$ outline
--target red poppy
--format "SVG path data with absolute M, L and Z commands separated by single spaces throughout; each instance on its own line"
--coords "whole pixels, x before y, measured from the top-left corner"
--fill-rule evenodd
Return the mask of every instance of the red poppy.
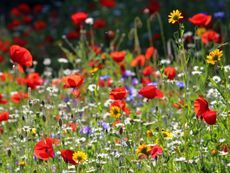
M 153 47 L 149 47 L 146 51 L 145 54 L 145 58 L 148 60 L 155 54 L 156 50 L 156 48 L 152 46 Z
M 149 153 L 152 159 L 155 159 L 158 155 L 162 155 L 163 154 L 163 150 L 160 146 L 156 145 L 152 147 Z
M 27 16 L 23 16 L 23 22 L 28 24 L 29 23 L 33 22 L 32 21 L 32 17 L 28 15 Z
M 73 31 L 71 31 L 67 33 L 66 36 L 68 39 L 76 39 L 80 37 L 80 36 L 79 32 Z
M 164 69 L 164 73 L 168 78 L 169 80 L 173 80 L 175 78 L 176 74 L 176 69 L 173 67 L 167 67 Z
M 219 34 L 216 32 L 212 30 L 210 30 L 206 31 L 206 32 L 202 34 L 201 39 L 204 44 L 208 44 L 209 42 L 220 43 L 221 42 L 221 38 Z
M 10 15 L 13 16 L 20 16 L 21 14 L 21 13 L 17 7 L 15 7 L 10 10 Z
M 100 0 L 100 4 L 105 7 L 110 8 L 112 8 L 116 6 L 116 0 Z
M 12 94 L 11 98 L 12 102 L 17 103 L 18 103 L 22 100 L 24 99 L 28 99 L 29 95 L 28 97 L 28 93 L 21 92 L 17 92 L 13 94 Z
M 106 21 L 103 19 L 96 19 L 93 25 L 93 28 L 96 29 L 101 29 L 105 27 L 106 25 Z
M 102 87 L 107 87 L 111 86 L 112 82 L 111 78 L 105 79 L 106 80 L 102 79 L 99 78 L 98 83 L 99 86 Z
M 68 163 L 75 165 L 77 164 L 73 159 L 73 155 L 74 151 L 72 150 L 60 150 L 61 154 L 62 157 L 65 162 Z
M 33 8 L 34 13 L 41 13 L 43 8 L 44 7 L 40 4 L 36 4 Z
M 126 52 L 124 51 L 115 51 L 117 52 L 112 52 L 110 55 L 113 59 L 115 62 L 119 63 L 123 61 L 126 55 Z
M 138 92 L 141 96 L 142 96 L 149 99 L 158 98 L 163 98 L 164 95 L 163 95 L 162 91 L 161 91 L 154 86 L 153 85 L 149 85 L 144 87 Z
M 150 75 L 155 71 L 153 67 L 151 66 L 146 66 L 143 71 L 143 75 L 145 76 L 149 76 Z
M 18 7 L 19 11 L 25 14 L 31 13 L 30 12 L 31 10 L 29 5 L 25 3 L 22 3 L 18 5 Z
M 8 121 L 9 117 L 9 112 L 0 112 L 0 122 L 4 121 Z
M 145 77 L 141 79 L 141 81 L 143 85 L 144 86 L 150 83 L 151 83 L 151 79 L 149 77 Z
M 190 18 L 189 17 L 189 21 L 193 24 L 197 26 L 206 26 L 211 22 L 212 18 L 212 16 L 201 13 L 199 13 L 195 15 Z
M 0 104 L 4 104 L 3 105 L 8 103 L 8 101 L 3 99 L 3 96 L 0 92 Z
M 210 125 L 212 125 L 216 124 L 216 111 L 209 110 L 205 112 L 204 112 L 203 116 L 202 116 L 206 123 Z
M 148 9 L 150 14 L 152 14 L 159 11 L 160 9 L 160 2 L 159 4 L 158 0 L 150 0 L 150 2 L 147 8 Z
M 126 88 L 124 87 L 120 87 L 113 89 L 110 93 L 110 99 L 117 100 L 121 100 L 126 98 L 127 92 Z
M 0 63 L 4 61 L 4 58 L 1 54 L 0 57 Z
M 87 19 L 88 15 L 87 13 L 83 12 L 77 12 L 71 15 L 72 22 L 76 25 L 80 25 L 81 24 Z
M 46 24 L 43 20 L 39 20 L 35 22 L 34 25 L 35 30 L 42 30 L 46 28 Z
M 216 111 L 210 110 L 208 104 L 208 103 L 202 96 L 198 96 L 200 97 L 194 101 L 194 110 L 198 118 L 203 118 L 206 123 L 210 125 L 212 125 L 216 123 Z
M 194 101 L 194 110 L 196 114 L 198 117 L 199 118 L 201 118 L 204 113 L 209 110 L 208 103 L 202 96 L 198 96 L 200 97 Z
M 27 43 L 28 42 L 24 40 L 19 37 L 14 37 L 13 40 L 14 44 L 18 45 L 22 47 L 26 45 Z
M 55 154 L 54 152 L 53 145 L 54 144 L 56 143 L 55 139 L 51 138 L 48 138 L 41 140 L 38 142 L 36 144 L 34 148 L 34 155 L 38 158 L 42 160 L 47 160 L 51 158 L 54 158 Z
M 21 65 L 21 66 L 25 66 L 28 67 L 32 66 L 32 56 L 28 50 L 26 48 L 18 46 L 19 45 L 14 45 L 10 47 L 10 56 L 12 61 Z
M 32 89 L 35 89 L 39 86 L 43 84 L 43 80 L 40 76 L 39 73 L 33 73 L 29 74 L 26 78 L 26 83 L 28 86 L 29 87 Z
M 64 88 L 79 88 L 82 84 L 84 80 L 82 76 L 75 74 L 71 75 L 68 76 L 64 77 L 63 77 L 62 81 L 64 84 Z
M 15 19 L 13 19 L 7 26 L 7 27 L 9 30 L 13 30 L 14 29 L 20 25 L 21 25 L 21 22 L 19 20 Z
M 144 55 L 138 55 L 133 61 L 132 59 L 131 66 L 133 67 L 140 66 L 144 66 L 145 64 L 146 59 Z

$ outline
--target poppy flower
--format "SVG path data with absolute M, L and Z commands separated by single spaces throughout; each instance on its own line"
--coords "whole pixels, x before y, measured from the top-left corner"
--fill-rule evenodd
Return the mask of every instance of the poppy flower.
M 146 86 L 141 89 L 140 89 L 138 93 L 142 96 L 149 99 L 158 98 L 163 98 L 164 95 L 163 95 L 162 91 L 161 91 L 154 86 L 153 85 L 149 85 L 147 86 Z
M 106 25 L 106 21 L 103 19 L 96 19 L 93 25 L 93 28 L 96 29 L 101 29 L 105 27 Z
M 168 78 L 169 80 L 173 80 L 175 78 L 176 74 L 176 69 L 173 67 L 167 67 L 164 69 L 164 73 Z
M 22 100 L 24 99 L 28 99 L 29 95 L 28 97 L 28 93 L 20 92 L 15 92 L 17 93 L 13 93 L 11 97 L 12 102 L 17 103 L 18 103 Z
M 221 36 L 216 32 L 212 30 L 210 30 L 206 31 L 206 32 L 202 34 L 201 39 L 204 44 L 207 44 L 211 42 L 218 43 L 222 42 L 221 41 Z
M 62 81 L 64 84 L 64 88 L 79 88 L 82 84 L 84 80 L 82 76 L 74 74 L 72 75 L 68 75 L 70 76 L 63 77 Z
M 27 24 L 32 22 L 32 17 L 28 15 L 24 16 L 23 17 L 23 22 Z
M 80 37 L 80 34 L 78 32 L 74 31 L 71 31 L 67 33 L 66 36 L 68 39 L 76 39 Z
M 21 13 L 17 7 L 15 7 L 10 10 L 10 15 L 13 16 L 20 16 L 21 14 Z
M 14 37 L 13 40 L 14 44 L 18 45 L 22 47 L 26 45 L 27 43 L 27 41 L 22 39 L 18 37 Z
M 155 71 L 153 67 L 151 66 L 146 66 L 143 71 L 143 75 L 145 76 L 149 76 L 150 75 Z
M 0 63 L 4 61 L 4 58 L 1 54 L 0 57 Z
M 33 59 L 31 54 L 26 48 L 16 45 L 12 45 L 10 48 L 10 56 L 12 61 L 21 65 L 22 66 L 24 66 L 28 67 L 32 66 L 32 59 Z
M 194 101 L 194 110 L 198 118 L 203 118 L 206 123 L 210 125 L 212 125 L 216 123 L 216 111 L 210 110 L 208 104 L 208 103 L 202 96 L 198 96 L 200 97 Z
M 39 73 L 33 73 L 29 74 L 26 78 L 26 82 L 27 86 L 31 88 L 31 89 L 35 89 L 39 86 L 43 84 L 43 80 L 40 76 Z
M 42 140 L 41 140 L 38 142 L 36 144 L 34 148 L 34 155 L 38 158 L 42 160 L 47 160 L 51 158 L 54 158 L 55 155 L 53 147 L 53 144 L 55 144 L 55 140 L 52 138 L 47 138 Z
M 212 16 L 201 13 L 199 13 L 195 15 L 190 18 L 189 17 L 189 21 L 193 24 L 197 26 L 206 26 L 211 22 L 212 18 Z
M 156 48 L 152 46 L 152 47 L 147 48 L 145 54 L 145 58 L 148 60 L 155 54 L 156 50 Z
M 46 28 L 46 24 L 43 20 L 39 20 L 35 22 L 34 25 L 35 30 L 42 30 Z
M 127 92 L 126 88 L 124 87 L 120 87 L 116 88 L 112 90 L 111 89 L 110 95 L 110 99 L 117 100 L 121 100 L 126 98 Z
M 11 30 L 12 30 L 21 25 L 21 22 L 19 20 L 15 19 L 13 19 L 7 26 L 8 29 Z
M 0 92 L 0 104 L 4 104 L 3 105 L 8 103 L 8 101 L 3 99 L 3 96 Z
M 9 117 L 9 112 L 0 112 L 0 122 L 4 121 L 8 121 Z
M 29 5 L 25 3 L 22 3 L 18 5 L 18 10 L 24 14 L 26 14 L 30 13 L 31 10 Z
M 73 155 L 74 151 L 72 150 L 60 150 L 61 154 L 62 157 L 65 162 L 68 163 L 75 165 L 77 164 L 73 159 Z
M 145 64 L 146 59 L 144 55 L 138 55 L 133 61 L 132 59 L 131 66 L 133 67 L 140 66 L 144 66 Z
M 198 117 L 199 118 L 201 118 L 204 113 L 209 110 L 209 106 L 207 101 L 201 96 L 199 96 L 199 98 L 194 101 L 194 110 L 196 114 Z
M 36 4 L 35 6 L 34 4 L 33 11 L 35 13 L 41 13 L 43 8 L 44 7 L 40 4 Z
M 212 125 L 216 124 L 216 111 L 209 110 L 205 112 L 204 111 L 203 118 L 204 120 L 207 124 Z
M 151 79 L 149 77 L 145 77 L 141 79 L 141 81 L 143 85 L 144 86 L 149 84 L 150 82 L 151 84 Z
M 81 24 L 87 19 L 88 15 L 87 13 L 83 12 L 77 12 L 73 14 L 72 13 L 71 18 L 72 22 L 76 25 L 80 25 Z
M 150 2 L 147 8 L 148 9 L 150 14 L 152 14 L 158 12 L 160 9 L 160 4 L 158 0 L 150 0 Z
M 152 159 L 155 159 L 158 155 L 162 155 L 163 154 L 163 150 L 160 146 L 156 145 L 154 145 L 149 152 L 150 155 Z
M 110 55 L 113 59 L 115 62 L 119 63 L 123 61 L 126 55 L 126 52 L 124 51 L 115 51 L 117 52 L 112 52 Z
M 116 0 L 101 0 L 99 1 L 101 5 L 108 8 L 112 8 L 116 6 Z

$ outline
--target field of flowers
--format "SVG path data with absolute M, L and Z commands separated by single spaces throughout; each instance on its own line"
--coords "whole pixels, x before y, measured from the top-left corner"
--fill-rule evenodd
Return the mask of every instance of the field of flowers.
M 229 149 L 230 145 L 230 45 L 230 0 L 185 0 L 178 1 L 154 0 L 135 0 L 127 2 L 116 0 L 68 0 L 48 2 L 35 3 L 31 2 L 0 5 L 0 121 L 0 173 L 106 173 L 228 173 L 230 169 Z

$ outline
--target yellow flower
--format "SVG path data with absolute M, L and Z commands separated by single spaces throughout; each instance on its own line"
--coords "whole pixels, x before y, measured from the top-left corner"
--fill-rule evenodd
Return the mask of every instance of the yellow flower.
M 92 75 L 98 71 L 100 69 L 96 67 L 92 69 L 88 72 L 91 74 Z
M 20 161 L 19 163 L 18 161 L 18 166 L 25 166 L 26 164 L 26 162 L 24 161 Z
M 172 139 L 173 138 L 173 134 L 170 132 L 163 129 L 161 131 L 162 136 L 166 139 Z
M 141 146 L 140 144 L 136 150 L 136 153 L 139 154 L 143 154 L 148 155 L 148 153 L 151 149 L 151 147 L 145 144 L 141 144 Z
M 173 10 L 168 16 L 168 22 L 172 24 L 178 23 L 181 19 L 183 19 L 182 13 L 178 10 Z
M 196 31 L 196 35 L 199 37 L 201 37 L 203 34 L 204 32 L 205 34 L 206 30 L 204 27 L 199 27 Z
M 72 159 L 78 164 L 80 164 L 87 160 L 87 157 L 86 153 L 85 153 L 81 151 L 77 151 L 73 153 Z
M 36 128 L 32 128 L 31 131 L 32 134 L 35 135 L 36 135 Z
M 151 130 L 147 130 L 146 134 L 148 138 L 149 137 L 152 137 L 153 135 L 153 131 Z
M 112 117 L 117 119 L 121 117 L 122 113 L 121 115 L 121 109 L 120 108 L 116 106 L 112 106 L 110 109 L 110 113 Z
M 216 49 L 209 53 L 209 56 L 208 54 L 207 58 L 206 62 L 213 65 L 217 63 L 217 61 L 220 61 L 222 56 L 223 56 L 223 52 L 218 49 Z

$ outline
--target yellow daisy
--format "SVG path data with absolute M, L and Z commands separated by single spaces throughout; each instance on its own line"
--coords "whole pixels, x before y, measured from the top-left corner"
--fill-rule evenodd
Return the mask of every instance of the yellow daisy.
M 178 23 L 181 19 L 183 19 L 182 13 L 178 10 L 173 10 L 168 16 L 168 22 L 172 24 Z
M 213 65 L 217 63 L 217 61 L 220 61 L 222 56 L 223 56 L 223 52 L 218 49 L 216 49 L 209 53 L 209 56 L 208 54 L 207 58 L 206 62 Z
M 199 27 L 198 29 L 197 27 L 196 34 L 199 38 L 200 37 L 206 32 L 206 29 L 203 27 Z
M 146 144 L 141 144 L 141 146 L 140 144 L 136 150 L 136 153 L 139 154 L 143 154 L 148 155 L 148 154 L 151 149 L 152 148 L 148 145 Z
M 72 159 L 78 164 L 80 164 L 87 160 L 87 157 L 86 153 L 85 153 L 81 151 L 77 151 L 73 153 Z
M 121 117 L 122 113 L 121 115 L 121 109 L 120 108 L 116 106 L 112 106 L 110 109 L 110 113 L 112 117 L 117 119 Z
M 153 131 L 151 130 L 147 130 L 146 134 L 148 138 L 149 137 L 152 137 L 153 135 Z

